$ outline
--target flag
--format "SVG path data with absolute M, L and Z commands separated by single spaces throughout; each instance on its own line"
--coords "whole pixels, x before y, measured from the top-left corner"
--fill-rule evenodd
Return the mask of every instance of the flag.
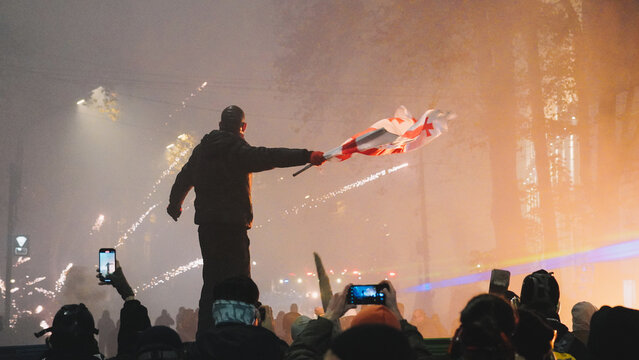
M 416 149 L 429 143 L 447 130 L 447 121 L 455 117 L 450 113 L 445 113 L 439 110 L 433 109 L 426 111 L 417 121 L 404 106 L 400 106 L 396 111 L 393 117 L 380 120 L 364 131 L 353 136 L 347 140 L 341 145 L 324 153 L 326 159 L 336 158 L 342 161 L 351 157 L 354 153 L 358 153 L 373 156 L 407 152 Z

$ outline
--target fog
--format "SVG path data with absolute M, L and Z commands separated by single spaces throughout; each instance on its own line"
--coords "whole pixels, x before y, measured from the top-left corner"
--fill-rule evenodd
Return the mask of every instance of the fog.
M 562 320 L 569 325 L 571 305 L 584 299 L 598 305 L 637 306 L 639 219 L 639 68 L 639 4 L 635 1 L 562 0 L 509 2 L 427 1 L 158 1 L 149 2 L 101 1 L 3 1 L 0 6 L 0 231 L 9 243 L 0 247 L 0 264 L 4 265 L 17 235 L 28 235 L 28 257 L 11 256 L 13 284 L 1 273 L 4 306 L 8 289 L 13 289 L 10 327 L 51 321 L 61 304 L 85 302 L 97 320 L 104 309 L 118 315 L 122 302 L 114 288 L 99 286 L 94 278 L 98 248 L 117 246 L 117 255 L 127 277 L 153 321 L 165 308 L 175 317 L 178 307 L 197 308 L 202 281 L 192 193 L 186 199 L 184 213 L 177 224 L 165 213 L 170 187 L 186 158 L 175 159 L 176 150 L 187 150 L 217 126 L 221 110 L 232 103 L 244 109 L 248 126 L 246 138 L 251 145 L 329 150 L 405 105 L 416 118 L 431 107 L 456 113 L 448 131 L 429 145 L 409 153 L 375 157 L 356 155 L 344 162 L 328 162 L 292 178 L 295 167 L 253 174 L 254 227 L 250 230 L 252 275 L 261 290 L 261 300 L 279 311 L 296 302 L 304 315 L 321 305 L 313 252 L 320 254 L 336 292 L 349 283 L 376 283 L 388 277 L 398 290 L 408 319 L 416 308 L 439 316 L 448 336 L 456 329 L 459 312 L 472 295 L 487 291 L 491 268 L 511 270 L 510 289 L 519 294 L 524 275 L 540 268 L 555 272 L 561 288 Z M 7 343 L 24 344 L 42 341 L 15 334 Z

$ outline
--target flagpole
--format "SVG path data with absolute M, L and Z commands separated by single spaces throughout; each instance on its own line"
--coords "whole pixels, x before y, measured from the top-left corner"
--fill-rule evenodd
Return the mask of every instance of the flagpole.
M 299 170 L 292 175 L 294 177 L 305 171 L 313 166 L 312 164 L 307 164 L 305 167 Z

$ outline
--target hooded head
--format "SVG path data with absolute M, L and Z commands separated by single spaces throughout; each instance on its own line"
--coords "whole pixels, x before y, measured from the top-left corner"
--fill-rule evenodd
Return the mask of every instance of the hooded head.
M 558 282 L 554 277 L 552 272 L 548 273 L 545 269 L 541 269 L 526 276 L 522 284 L 520 303 L 522 307 L 538 312 L 541 315 L 547 317 L 555 316 L 559 311 L 559 302 L 560 294 Z
M 80 355 L 91 355 L 99 353 L 97 342 L 93 336 L 99 332 L 95 327 L 94 319 L 91 313 L 83 303 L 78 304 L 70 304 L 62 306 L 54 317 L 52 327 L 44 330 L 36 334 L 38 338 L 47 332 L 51 332 L 51 336 L 47 339 L 47 343 L 53 352 L 60 353 L 74 353 Z

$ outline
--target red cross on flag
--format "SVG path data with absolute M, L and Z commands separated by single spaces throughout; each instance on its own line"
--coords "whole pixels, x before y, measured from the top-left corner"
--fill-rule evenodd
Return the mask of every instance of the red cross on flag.
M 342 161 L 351 157 L 353 153 L 358 153 L 373 156 L 407 152 L 418 148 L 430 142 L 447 130 L 447 121 L 452 118 L 451 114 L 432 109 L 427 111 L 417 121 L 404 106 L 400 106 L 396 111 L 393 117 L 380 120 L 364 131 L 353 136 L 347 140 L 340 146 L 325 152 L 324 157 L 329 159 L 334 157 Z
M 354 153 L 358 153 L 373 156 L 407 152 L 414 150 L 429 143 L 448 129 L 447 122 L 455 117 L 452 113 L 433 109 L 427 110 L 417 121 L 404 106 L 400 106 L 395 112 L 394 117 L 383 119 L 378 121 L 362 132 L 355 135 L 348 139 L 341 145 L 324 153 L 326 160 L 334 158 L 342 161 L 351 157 Z M 295 173 L 294 176 L 310 167 L 310 165 Z

